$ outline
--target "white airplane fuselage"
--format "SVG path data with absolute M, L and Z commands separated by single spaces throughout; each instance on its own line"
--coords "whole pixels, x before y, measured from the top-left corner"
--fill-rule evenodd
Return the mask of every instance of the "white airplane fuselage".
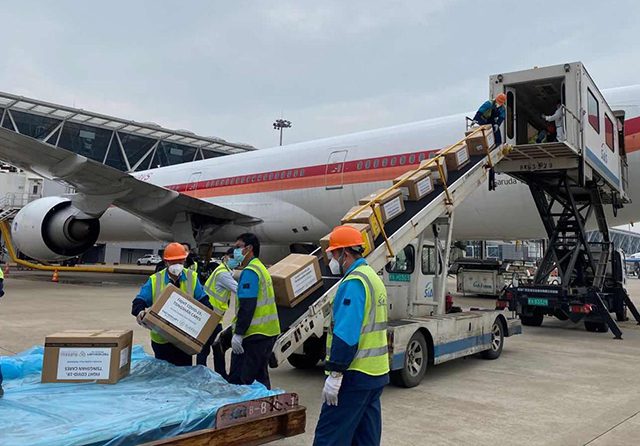
M 465 113 L 391 127 L 192 162 L 134 173 L 135 177 L 154 184 L 170 188 L 262 220 L 262 222 L 249 227 L 226 225 L 217 230 L 213 236 L 216 242 L 232 242 L 239 233 L 249 231 L 256 233 L 265 244 L 284 245 L 299 242 L 316 242 L 340 222 L 340 218 L 362 197 L 390 184 L 392 179 L 418 166 L 419 162 L 430 154 L 461 139 L 465 129 Z M 502 239 L 506 240 L 544 238 L 544 230 L 527 186 L 499 173 L 497 177 L 497 191 L 490 192 L 485 186 L 479 188 L 457 208 L 453 238 L 460 240 Z M 147 224 L 141 225 L 138 219 L 117 208 L 111 208 L 101 219 L 101 241 L 147 240 L 158 234 Z M 610 226 L 616 226 L 640 220 L 640 147 L 627 147 L 629 181 L 627 193 L 632 200 L 614 218 L 609 205 L 607 209 Z M 626 87 L 623 95 L 627 103 L 640 103 L 640 86 Z M 640 117 L 637 109 L 628 111 L 626 121 L 637 129 Z M 620 91 L 612 91 L 611 96 L 621 96 Z

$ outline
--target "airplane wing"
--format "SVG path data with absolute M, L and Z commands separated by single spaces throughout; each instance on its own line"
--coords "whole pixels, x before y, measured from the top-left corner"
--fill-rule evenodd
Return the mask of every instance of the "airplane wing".
M 257 223 L 259 220 L 223 207 L 156 185 L 140 180 L 129 174 L 72 152 L 0 127 L 0 158 L 13 166 L 33 172 L 46 178 L 63 181 L 74 187 L 78 193 L 70 197 L 77 208 L 89 215 L 98 217 L 112 204 L 137 216 L 160 226 L 171 227 L 177 215 L 183 212 L 205 216 L 213 224 L 220 225 L 232 222 L 243 224 Z

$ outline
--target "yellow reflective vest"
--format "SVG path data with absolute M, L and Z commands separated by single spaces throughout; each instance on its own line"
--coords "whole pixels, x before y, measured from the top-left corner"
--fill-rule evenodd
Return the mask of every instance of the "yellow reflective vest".
M 259 286 L 256 307 L 249 327 L 244 335 L 246 337 L 257 334 L 268 336 L 276 336 L 281 333 L 276 304 L 274 291 L 271 277 L 267 269 L 264 265 L 258 258 L 253 258 L 245 268 L 256 273 L 259 281 Z M 239 308 L 239 302 L 236 296 L 236 308 Z M 235 328 L 235 319 L 234 321 L 234 330 Z
M 224 272 L 232 272 L 224 263 L 221 263 L 210 276 L 205 283 L 204 287 L 205 291 L 209 296 L 209 300 L 215 313 L 223 317 L 228 308 L 231 295 L 231 291 L 225 288 L 222 289 L 222 291 L 218 291 L 217 283 L 217 279 L 220 274 Z
M 167 286 L 165 282 L 166 268 L 150 276 L 152 295 L 152 302 L 154 304 Z M 180 283 L 180 289 L 187 294 L 192 297 L 194 296 L 196 286 L 198 280 L 197 273 L 191 270 L 184 268 L 183 272 L 187 280 L 182 280 Z M 158 344 L 165 344 L 169 342 L 158 333 L 152 330 L 151 331 L 150 336 L 152 341 Z

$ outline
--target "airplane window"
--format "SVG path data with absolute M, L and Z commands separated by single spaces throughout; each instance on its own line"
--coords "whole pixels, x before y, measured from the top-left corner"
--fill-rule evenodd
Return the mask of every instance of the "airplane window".
M 287 178 L 291 178 L 292 174 L 292 172 L 290 169 L 287 173 Z
M 258 175 L 257 180 L 259 182 L 263 181 L 262 180 L 262 175 Z
M 404 155 L 400 157 L 400 165 L 404 165 L 406 162 L 406 155 L 405 157 Z
M 388 163 L 388 159 L 387 158 L 383 158 L 382 162 L 382 166 L 383 168 L 387 167 Z
M 420 153 L 419 156 L 419 160 L 420 162 L 426 159 L 427 157 L 425 153 Z
M 299 170 L 298 172 L 297 168 L 295 171 L 294 169 L 293 176 L 294 178 L 298 177 Z
M 414 164 L 415 162 L 415 156 L 413 153 L 409 158 L 409 162 L 410 164 Z
M 375 159 L 373 163 L 373 168 L 376 169 L 378 168 L 380 163 L 379 159 Z
M 268 177 L 269 182 L 270 181 L 273 180 L 274 176 L 273 172 L 272 174 L 271 172 Z
M 366 160 L 365 165 L 365 169 L 370 169 L 371 165 L 371 161 L 370 160 Z
M 361 161 L 360 160 L 357 164 L 357 170 L 362 170 L 363 166 L 363 162 Z
M 225 186 L 229 185 L 230 181 L 230 179 L 228 178 L 226 179 L 225 180 Z
M 300 169 L 300 175 L 301 177 L 304 176 L 305 171 L 304 169 Z
M 396 165 L 397 160 L 396 157 L 392 157 L 391 160 L 390 164 L 392 167 Z
M 277 180 L 280 178 L 279 172 L 275 172 L 274 175 L 274 179 Z

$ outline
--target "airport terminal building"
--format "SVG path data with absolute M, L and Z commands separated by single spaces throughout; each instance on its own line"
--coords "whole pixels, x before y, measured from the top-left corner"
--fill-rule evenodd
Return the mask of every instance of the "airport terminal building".
M 252 146 L 240 143 L 233 143 L 214 136 L 200 136 L 186 130 L 172 130 L 150 122 L 138 122 L 6 93 L 0 91 L 0 124 L 3 128 L 23 134 L 73 152 L 125 172 L 134 172 L 255 150 Z M 73 193 L 73 189 L 57 182 L 26 173 L 6 165 L 0 168 L 0 188 L 4 207 L 20 208 L 35 199 L 47 196 Z M 89 263 L 101 262 L 112 263 L 134 263 L 142 255 L 159 252 L 163 244 L 159 242 L 119 243 L 98 244 L 83 256 L 83 260 Z

